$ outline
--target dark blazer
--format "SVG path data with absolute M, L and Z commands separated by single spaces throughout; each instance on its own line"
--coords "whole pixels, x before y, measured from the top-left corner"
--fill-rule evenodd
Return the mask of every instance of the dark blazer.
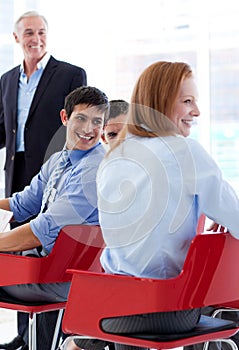
M 24 132 L 25 144 L 25 163 L 26 167 L 25 180 L 26 184 L 30 183 L 33 176 L 38 173 L 45 159 L 45 154 L 49 143 L 56 132 L 62 125 L 60 117 L 60 111 L 64 106 L 64 100 L 67 94 L 76 88 L 87 84 L 87 79 L 85 70 L 79 67 L 57 60 L 51 56 L 41 78 L 34 96 L 26 123 Z M 2 75 L 0 83 L 0 148 L 6 147 L 5 178 L 5 194 L 8 198 L 12 193 L 12 184 L 14 168 L 15 147 L 16 143 L 17 115 L 18 84 L 20 71 L 20 66 L 18 66 Z M 65 141 L 64 136 L 57 146 L 53 151 L 55 151 L 62 147 Z

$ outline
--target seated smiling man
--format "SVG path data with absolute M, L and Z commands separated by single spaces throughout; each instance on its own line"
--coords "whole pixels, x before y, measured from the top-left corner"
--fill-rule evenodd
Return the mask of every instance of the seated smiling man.
M 104 119 L 108 113 L 109 105 L 107 96 L 101 91 L 94 87 L 85 86 L 76 89 L 66 97 L 64 108 L 60 111 L 61 120 L 66 129 L 66 142 L 63 150 L 54 154 L 42 167 L 40 171 L 23 191 L 16 193 L 10 198 L 0 200 L 0 208 L 12 211 L 15 221 L 22 222 L 29 218 L 34 217 L 30 222 L 6 232 L 0 232 L 0 252 L 16 252 L 36 249 L 42 256 L 50 253 L 60 231 L 63 226 L 71 224 L 84 224 L 93 225 L 98 224 L 98 217 L 96 183 L 96 175 L 98 167 L 105 154 L 104 148 L 99 141 L 103 131 Z M 36 301 L 55 302 L 67 300 L 70 283 L 40 285 L 36 284 L 28 284 L 0 287 L 0 297 L 6 294 L 23 301 Z M 45 324 L 38 324 L 38 334 L 43 332 L 49 334 Z M 23 347 L 27 342 L 28 328 L 27 325 L 23 335 Z M 65 165 L 62 168 L 62 159 L 66 154 Z

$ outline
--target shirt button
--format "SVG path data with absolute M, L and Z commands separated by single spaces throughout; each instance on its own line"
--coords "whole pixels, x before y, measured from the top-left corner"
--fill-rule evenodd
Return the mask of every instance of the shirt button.
M 14 135 L 16 132 L 16 130 L 14 128 L 13 131 Z
M 14 156 L 13 154 L 11 157 L 12 162 L 13 161 L 15 157 Z

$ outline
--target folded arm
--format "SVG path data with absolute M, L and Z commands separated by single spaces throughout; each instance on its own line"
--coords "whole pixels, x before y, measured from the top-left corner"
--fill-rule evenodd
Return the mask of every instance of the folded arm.
M 0 252 L 14 252 L 26 250 L 41 246 L 41 242 L 39 240 L 34 234 L 30 227 L 29 223 L 23 225 L 6 232 L 1 232 L 0 235 Z

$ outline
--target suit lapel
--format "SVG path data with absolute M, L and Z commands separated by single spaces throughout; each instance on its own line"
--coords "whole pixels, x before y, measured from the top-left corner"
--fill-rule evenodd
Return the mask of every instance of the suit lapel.
M 56 60 L 51 56 L 45 68 L 41 78 L 38 85 L 35 93 L 33 99 L 29 112 L 28 119 L 28 121 L 34 111 L 41 100 L 42 96 L 45 92 L 47 90 L 47 86 L 51 78 L 55 72 L 57 68 L 58 64 L 58 61 Z
M 18 87 L 20 70 L 20 66 L 17 66 L 14 70 L 9 80 L 9 84 L 8 87 L 9 91 L 8 96 L 9 96 L 8 107 L 10 108 L 12 115 L 12 119 L 14 123 L 15 126 L 17 122 L 17 110 L 16 106 L 18 105 Z

